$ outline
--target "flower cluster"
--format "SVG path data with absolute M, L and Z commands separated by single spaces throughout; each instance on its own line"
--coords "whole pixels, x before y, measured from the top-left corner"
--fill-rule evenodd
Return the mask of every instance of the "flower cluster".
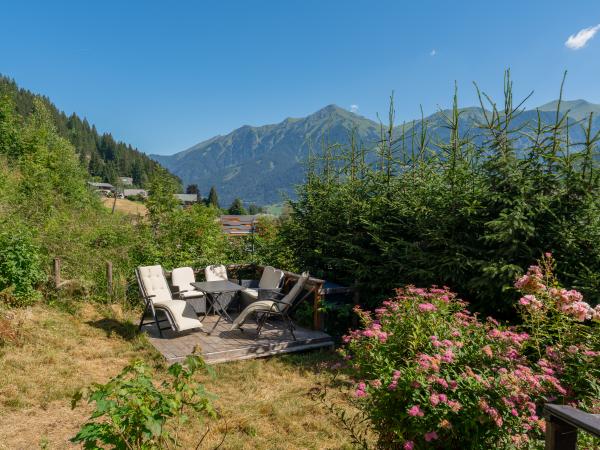
M 557 286 L 551 272 L 554 263 L 551 254 L 547 253 L 541 261 L 541 265 L 534 265 L 529 267 L 527 273 L 516 280 L 514 286 L 519 291 L 524 294 L 519 301 L 519 305 L 529 314 L 545 315 L 550 311 L 556 311 L 560 312 L 569 318 L 581 322 L 588 320 L 600 321 L 600 304 L 594 308 L 584 301 L 581 293 L 575 290 L 568 290 Z
M 562 289 L 548 277 L 547 269 L 543 266 L 533 266 L 515 283 L 523 294 L 518 306 L 524 314 L 524 329 L 504 326 L 492 318 L 483 321 L 467 310 L 467 304 L 446 288 L 434 287 L 427 289 L 410 286 L 397 290 L 396 297 L 386 301 L 372 313 L 356 308 L 363 325 L 363 329 L 351 331 L 344 339 L 345 346 L 341 351 L 349 362 L 348 369 L 356 383 L 354 392 L 358 407 L 366 412 L 379 435 L 381 448 L 427 449 L 434 441 L 447 448 L 461 447 L 466 436 L 478 441 L 469 443 L 474 447 L 501 444 L 514 447 L 524 447 L 542 435 L 545 425 L 540 413 L 542 404 L 553 399 L 583 406 L 586 386 L 582 385 L 581 365 L 600 357 L 600 350 L 585 342 L 553 343 L 541 342 L 536 329 L 530 323 L 539 324 L 549 311 L 557 311 L 579 327 L 579 319 L 595 319 L 598 308 L 584 308 L 582 295 L 576 291 Z M 586 376 L 598 381 L 597 373 L 586 369 Z M 474 435 L 471 431 L 475 422 L 480 431 Z M 542 356 L 536 356 L 534 349 L 542 348 Z

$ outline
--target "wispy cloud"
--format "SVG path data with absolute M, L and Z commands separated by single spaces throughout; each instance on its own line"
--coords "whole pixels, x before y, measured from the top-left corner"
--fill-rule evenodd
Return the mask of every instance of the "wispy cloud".
M 595 35 L 600 29 L 600 24 L 592 27 L 585 28 L 579 31 L 575 35 L 570 35 L 566 42 L 565 41 L 565 46 L 573 50 L 577 50 L 583 48 Z
M 354 104 L 350 105 L 350 111 L 354 113 L 357 113 L 359 109 L 359 106 L 357 104 Z
M 433 57 L 434 56 L 436 56 L 437 52 L 435 49 L 432 49 L 429 54 L 429 55 Z

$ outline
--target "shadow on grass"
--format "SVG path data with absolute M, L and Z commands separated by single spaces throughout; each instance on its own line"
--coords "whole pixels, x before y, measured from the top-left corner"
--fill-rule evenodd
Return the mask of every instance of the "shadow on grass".
M 95 321 L 88 321 L 87 324 L 105 331 L 107 337 L 112 337 L 116 335 L 128 341 L 133 341 L 139 336 L 138 327 L 134 324 L 128 321 L 122 321 L 112 318 L 103 318 Z

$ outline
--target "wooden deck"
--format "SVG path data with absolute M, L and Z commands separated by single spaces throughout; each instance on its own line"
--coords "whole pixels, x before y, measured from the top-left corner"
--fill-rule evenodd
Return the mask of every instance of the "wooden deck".
M 171 330 L 163 330 L 163 338 L 159 337 L 157 328 L 153 326 L 147 326 L 143 328 L 149 335 L 149 341 L 165 358 L 169 364 L 184 360 L 186 356 L 191 354 L 195 351 L 200 352 L 208 363 L 218 363 L 230 361 L 256 358 L 285 353 L 303 351 L 312 349 L 333 347 L 333 339 L 324 332 L 310 330 L 305 328 L 297 327 L 295 333 L 297 339 L 295 342 L 290 333 L 281 322 L 276 321 L 266 324 L 258 340 L 256 333 L 256 323 L 250 322 L 243 325 L 244 331 L 237 330 L 231 331 L 229 322 L 222 320 L 211 334 L 208 334 L 217 320 L 217 316 L 208 316 L 203 321 L 203 329 L 193 330 L 189 332 L 176 333 Z

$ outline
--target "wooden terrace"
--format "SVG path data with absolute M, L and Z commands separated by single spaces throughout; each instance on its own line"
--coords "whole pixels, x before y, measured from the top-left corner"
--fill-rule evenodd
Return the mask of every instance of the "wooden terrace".
M 249 321 L 243 326 L 244 330 L 231 330 L 231 323 L 222 319 L 213 331 L 213 327 L 219 316 L 208 316 L 202 320 L 204 328 L 180 333 L 165 329 L 162 339 L 155 326 L 146 326 L 150 342 L 165 358 L 169 364 L 184 360 L 186 356 L 194 353 L 201 354 L 208 363 L 217 363 L 263 357 L 280 354 L 324 348 L 333 348 L 334 344 L 333 338 L 321 330 L 321 316 L 319 312 L 320 303 L 324 295 L 353 292 L 350 288 L 334 285 L 323 280 L 311 277 L 306 283 L 305 292 L 306 301 L 310 302 L 313 311 L 312 318 L 312 329 L 296 326 L 295 341 L 283 321 L 271 321 L 267 323 L 258 338 L 256 331 L 256 323 Z M 263 267 L 256 265 L 229 265 L 227 269 L 231 280 L 248 279 L 258 279 Z M 291 288 L 300 275 L 284 271 L 284 292 Z M 202 280 L 203 271 L 196 271 L 197 280 Z M 230 315 L 235 319 L 236 313 Z M 167 272 L 167 280 L 171 274 Z

